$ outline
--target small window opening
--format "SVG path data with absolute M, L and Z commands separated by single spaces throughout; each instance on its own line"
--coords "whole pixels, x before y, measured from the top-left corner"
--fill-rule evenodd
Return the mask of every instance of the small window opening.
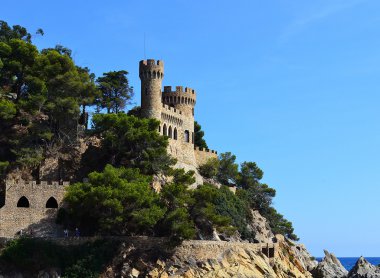
M 30 205 L 28 199 L 24 196 L 23 196 L 18 200 L 17 207 L 23 207 L 27 208 L 31 206 Z
M 50 197 L 47 202 L 46 204 L 46 208 L 58 208 L 58 204 L 56 199 L 54 197 Z

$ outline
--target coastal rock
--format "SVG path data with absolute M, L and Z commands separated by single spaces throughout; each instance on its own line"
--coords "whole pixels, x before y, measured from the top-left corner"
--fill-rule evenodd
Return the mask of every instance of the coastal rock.
M 376 278 L 380 277 L 380 271 L 379 267 L 377 267 L 369 263 L 364 257 L 360 257 L 353 268 L 351 270 L 348 275 L 348 278 Z
M 348 272 L 343 266 L 339 260 L 338 260 L 334 254 L 328 252 L 328 251 L 324 250 L 325 256 L 324 258 L 312 272 L 314 278 L 342 278 L 347 277 Z
M 307 250 L 305 246 L 305 245 L 292 242 L 294 245 L 291 247 L 296 257 L 301 263 L 303 267 L 309 271 L 310 271 L 316 268 L 318 264 L 318 261 L 313 257 L 310 254 Z
M 273 237 L 274 239 L 274 235 L 272 232 L 268 222 L 257 210 L 251 210 L 252 220 L 250 224 L 248 225 L 248 229 L 254 233 L 255 235 L 255 241 L 259 243 L 263 243 L 272 242 Z

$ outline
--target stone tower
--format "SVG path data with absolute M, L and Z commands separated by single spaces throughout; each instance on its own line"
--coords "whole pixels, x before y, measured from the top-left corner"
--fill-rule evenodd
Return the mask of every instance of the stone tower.
M 198 167 L 207 162 L 208 158 L 217 158 L 217 152 L 210 150 L 204 150 L 194 146 L 194 110 L 196 103 L 196 93 L 193 89 L 181 86 L 172 87 L 170 86 L 165 86 L 162 92 L 162 81 L 164 73 L 164 68 L 163 61 L 159 60 L 148 59 L 139 62 L 139 74 L 141 81 L 141 113 L 143 117 L 156 119 L 160 121 L 158 132 L 163 135 L 168 137 L 169 141 L 168 149 L 168 153 L 178 160 L 175 167 L 196 171 L 196 181 L 198 184 L 202 183 L 202 178 L 197 171 Z
M 139 76 L 141 80 L 141 100 L 142 116 L 149 118 L 161 119 L 162 101 L 162 82 L 164 74 L 164 65 L 163 61 L 159 60 L 148 59 L 149 60 L 140 61 L 139 68 Z

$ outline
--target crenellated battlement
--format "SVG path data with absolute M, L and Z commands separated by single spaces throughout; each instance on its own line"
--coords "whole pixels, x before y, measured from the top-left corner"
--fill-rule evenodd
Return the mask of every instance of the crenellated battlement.
M 186 87 L 184 89 L 183 86 L 176 86 L 174 91 L 173 89 L 172 91 L 172 86 L 164 86 L 164 93 L 187 93 L 189 94 L 196 95 L 196 93 L 194 89 Z
M 141 79 L 158 79 L 162 80 L 164 76 L 164 65 L 163 61 L 159 60 L 149 59 L 148 60 L 144 60 L 140 61 L 139 68 L 139 75 Z
M 174 113 L 182 116 L 182 111 L 179 110 L 166 104 L 162 104 L 163 110 L 164 111 L 168 111 L 170 113 Z
M 199 147 L 194 147 L 194 150 L 202 152 L 210 153 L 215 154 L 217 154 L 217 151 L 203 148 Z
M 162 99 L 163 103 L 171 105 L 187 105 L 192 106 L 194 107 L 196 103 L 196 94 L 195 90 L 187 87 L 183 88 L 183 86 L 176 86 L 174 91 L 171 86 L 166 86 L 164 87 L 164 91 L 162 94 Z
M 163 67 L 164 63 L 162 60 L 148 59 L 146 60 L 141 60 L 140 63 L 140 67 L 141 65 L 146 66 L 159 66 Z
M 36 188 L 34 189 L 43 188 L 59 188 L 69 186 L 70 182 L 66 181 L 61 182 L 55 181 L 42 181 L 38 184 L 37 181 L 14 180 L 7 180 L 6 183 L 6 188 L 7 190 L 11 188 L 15 189 L 26 188 Z

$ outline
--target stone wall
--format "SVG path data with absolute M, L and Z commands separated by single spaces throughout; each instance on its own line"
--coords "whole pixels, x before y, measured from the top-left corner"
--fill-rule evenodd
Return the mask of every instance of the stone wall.
M 196 162 L 198 166 L 200 166 L 204 164 L 211 158 L 217 158 L 217 152 L 213 150 L 204 149 L 197 147 L 196 146 L 194 151 L 195 153 Z
M 21 180 L 17 181 L 6 181 L 5 204 L 0 210 L 0 237 L 13 237 L 22 230 L 29 233 L 32 229 L 34 235 L 41 236 L 56 236 L 58 231 L 55 222 L 56 213 L 63 199 L 66 187 L 70 183 L 66 182 L 61 183 L 55 182 L 50 183 L 42 182 L 38 184 L 34 181 L 28 182 Z

